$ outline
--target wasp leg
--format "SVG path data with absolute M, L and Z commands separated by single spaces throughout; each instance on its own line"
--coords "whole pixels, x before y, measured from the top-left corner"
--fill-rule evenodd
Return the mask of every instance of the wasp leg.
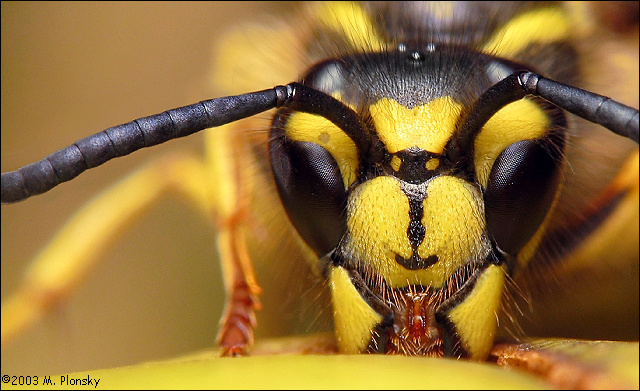
M 182 154 L 169 156 L 151 163 L 99 195 L 78 211 L 51 242 L 36 258 L 29 268 L 19 289 L 2 304 L 2 315 L 1 340 L 3 346 L 19 333 L 38 320 L 49 310 L 66 298 L 85 277 L 91 268 L 96 264 L 100 251 L 121 229 L 167 190 L 176 190 L 188 199 L 203 213 L 208 213 L 211 207 L 206 186 L 204 167 L 201 160 Z
M 633 389 L 638 387 L 638 377 L 637 366 L 621 364 L 633 361 L 638 355 L 638 342 L 602 341 L 592 341 L 568 339 L 535 339 L 522 344 L 512 344 L 506 343 L 495 345 L 490 354 L 489 359 L 501 366 L 527 371 L 542 378 L 558 389 Z
M 630 257 L 622 254 L 631 254 L 635 251 L 635 256 L 637 260 L 638 242 L 633 240 L 621 241 L 622 237 L 632 238 L 637 237 L 637 232 L 639 190 L 638 178 L 639 153 L 637 149 L 627 159 L 614 179 L 585 209 L 582 214 L 583 220 L 579 221 L 571 226 L 572 238 L 566 240 L 565 248 L 572 250 L 569 260 L 564 265 L 565 271 L 581 267 L 596 259 L 600 259 L 599 263 L 609 266 L 616 262 L 624 262 Z
M 217 340 L 222 349 L 222 356 L 241 356 L 247 352 L 247 348 L 253 344 L 253 330 L 256 326 L 255 311 L 262 307 L 258 299 L 261 289 L 257 282 L 247 244 L 246 231 L 249 203 L 252 186 L 250 158 L 245 148 L 247 135 L 231 126 L 226 126 L 207 133 L 206 150 L 208 179 L 215 212 L 214 218 L 218 223 L 218 234 L 217 243 L 221 261 L 226 294 L 225 310 L 221 322 Z
M 261 288 L 252 280 L 253 272 L 245 273 L 246 266 L 251 264 L 243 235 L 238 231 L 238 227 L 232 227 L 222 228 L 218 238 L 218 245 L 224 270 L 226 294 L 226 300 L 224 314 L 221 320 L 221 325 L 217 340 L 222 349 L 222 356 L 240 356 L 245 354 L 247 348 L 253 344 L 253 330 L 256 326 L 255 310 L 259 310 L 261 306 L 258 297 Z
M 639 172 L 640 152 L 636 149 L 627 159 L 614 179 L 593 203 L 591 210 L 603 210 L 611 209 L 610 204 L 615 208 L 606 216 L 606 220 L 598 229 L 598 235 L 592 235 L 591 240 L 586 241 L 573 256 L 577 260 L 592 258 L 599 255 L 601 259 L 616 259 L 611 253 L 611 245 L 608 250 L 605 243 L 616 243 L 615 246 L 621 251 L 635 251 L 635 256 L 637 260 L 638 244 L 637 240 L 620 241 L 621 237 L 638 238 L 638 206 L 640 190 L 639 185 Z M 609 256 L 604 258 L 605 250 Z M 622 262 L 626 257 L 619 257 Z M 626 244 L 627 248 L 620 248 Z

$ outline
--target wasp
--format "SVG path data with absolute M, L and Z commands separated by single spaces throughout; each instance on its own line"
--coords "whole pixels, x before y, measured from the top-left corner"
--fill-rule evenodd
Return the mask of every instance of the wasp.
M 571 64 L 578 57 L 566 43 L 570 29 L 557 8 L 515 4 L 498 8 L 465 4 L 422 7 L 412 3 L 404 9 L 398 6 L 341 4 L 315 6 L 309 12 L 321 22 L 307 27 L 298 45 L 283 54 L 285 66 L 272 72 L 299 82 L 230 100 L 233 111 L 223 111 L 230 101 L 212 101 L 198 117 L 186 113 L 203 109 L 193 107 L 172 114 L 196 122 L 207 116 L 218 126 L 277 107 L 266 141 L 255 142 L 263 151 L 240 150 L 271 161 L 275 185 L 285 211 L 313 266 L 330 287 L 338 346 L 343 353 L 372 352 L 464 357 L 480 360 L 488 356 L 497 328 L 496 316 L 510 280 L 527 268 L 539 253 L 552 256 L 554 242 L 545 234 L 559 229 L 551 217 L 564 212 L 564 189 L 570 172 L 564 159 L 583 134 L 566 109 L 633 138 L 633 117 L 637 133 L 637 111 L 616 105 L 598 112 L 593 104 L 577 109 L 567 102 L 566 91 L 554 96 L 560 82 L 580 84 Z M 225 281 L 239 282 L 240 287 L 227 293 L 240 304 L 237 312 L 227 311 L 220 341 L 228 349 L 242 353 L 252 340 L 251 332 L 237 330 L 251 327 L 258 289 L 242 255 L 243 247 L 227 248 L 219 244 L 222 254 L 237 253 L 238 262 L 230 272 L 242 271 L 240 278 L 225 276 Z M 239 199 L 230 200 L 232 213 L 222 214 L 230 237 L 243 237 L 231 229 L 244 212 Z M 216 175 L 229 175 L 228 155 L 218 161 Z M 469 21 L 485 11 L 492 16 L 477 26 Z M 244 86 L 232 83 L 227 89 L 233 94 L 245 94 Z M 541 37 L 537 34 L 550 20 L 555 27 Z M 153 118 L 141 127 L 168 127 Z M 195 199 L 199 190 L 183 189 Z M 232 199 L 245 190 L 231 189 Z M 599 97 L 580 95 L 579 102 Z M 134 149 L 133 142 L 119 149 Z M 215 204 L 224 209 L 225 200 Z

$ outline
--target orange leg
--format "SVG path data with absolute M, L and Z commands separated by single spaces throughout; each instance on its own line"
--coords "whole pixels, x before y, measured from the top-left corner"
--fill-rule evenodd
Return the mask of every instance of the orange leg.
M 258 299 L 261 290 L 255 281 L 247 250 L 244 236 L 238 226 L 230 226 L 228 231 L 219 233 L 219 246 L 223 259 L 223 268 L 227 269 L 224 274 L 227 294 L 225 307 L 217 340 L 222 349 L 222 356 L 240 356 L 247 353 L 247 348 L 253 344 L 253 330 L 256 326 L 255 311 L 260 309 L 261 305 Z
M 221 347 L 223 356 L 238 356 L 246 354 L 254 339 L 253 331 L 256 326 L 255 311 L 262 308 L 257 296 L 262 292 L 256 278 L 252 262 L 247 246 L 247 219 L 253 186 L 249 151 L 246 147 L 247 140 L 229 126 L 225 126 L 208 135 L 207 150 L 208 172 L 212 174 L 209 179 L 214 203 L 213 214 L 218 223 L 217 245 L 220 256 L 226 293 L 225 309 L 221 321 L 217 341 Z

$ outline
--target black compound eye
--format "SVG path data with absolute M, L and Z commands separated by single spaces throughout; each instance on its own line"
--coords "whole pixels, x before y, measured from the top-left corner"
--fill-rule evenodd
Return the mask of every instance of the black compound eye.
M 345 213 L 347 197 L 339 167 L 332 155 L 325 149 L 318 145 L 310 142 L 292 141 L 286 138 L 283 134 L 277 135 L 278 131 L 273 131 L 270 146 L 271 163 L 279 194 L 286 211 L 292 223 L 306 243 L 321 257 L 335 249 L 346 231 L 346 220 Z
M 498 156 L 492 168 L 485 194 L 485 211 L 488 229 L 499 249 L 514 256 L 526 245 L 541 225 L 552 204 L 558 188 L 560 177 L 562 141 L 546 138 L 539 140 L 523 140 L 510 145 Z

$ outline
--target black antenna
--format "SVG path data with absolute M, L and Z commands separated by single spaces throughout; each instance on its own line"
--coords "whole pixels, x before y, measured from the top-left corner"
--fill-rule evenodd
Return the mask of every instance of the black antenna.
M 142 148 L 154 146 L 176 138 L 187 136 L 202 130 L 227 124 L 277 107 L 288 106 L 296 110 L 321 115 L 345 130 L 348 135 L 358 142 L 359 148 L 366 148 L 366 142 L 362 141 L 365 134 L 363 126 L 355 112 L 331 96 L 307 86 L 295 82 L 284 86 L 277 86 L 271 89 L 234 96 L 202 101 L 198 103 L 170 110 L 113 127 L 82 139 L 50 155 L 39 161 L 1 175 L 1 203 L 14 203 L 50 190 L 59 184 L 73 179 L 86 170 L 100 165 L 114 158 L 124 156 Z
M 87 169 L 96 167 L 114 158 L 127 155 L 139 149 L 156 145 L 172 139 L 187 136 L 207 128 L 216 127 L 278 107 L 289 106 L 296 110 L 322 115 L 341 128 L 355 141 L 361 158 L 371 146 L 371 140 L 356 113 L 336 99 L 322 92 L 298 83 L 291 83 L 286 86 L 277 86 L 271 89 L 234 96 L 213 99 L 182 107 L 113 127 L 83 139 L 40 160 L 17 170 L 1 174 L 1 203 L 11 203 L 21 201 L 31 196 L 43 193 L 63 182 L 71 180 Z M 486 121 L 502 107 L 529 94 L 540 97 L 563 109 L 607 128 L 615 133 L 631 139 L 638 143 L 638 111 L 606 97 L 553 81 L 530 72 L 516 72 L 490 87 L 480 98 L 467 117 L 461 130 L 459 150 L 465 150 Z
M 531 72 L 522 72 L 518 77 L 520 83 L 527 93 L 540 97 L 565 110 L 594 123 L 599 124 L 617 134 L 639 143 L 639 111 L 622 104 L 607 97 L 547 79 Z
M 187 136 L 207 128 L 219 126 L 283 105 L 292 97 L 292 86 L 278 86 L 272 89 L 235 96 L 213 99 L 174 109 L 109 128 L 101 132 L 87 137 L 40 160 L 14 171 L 1 174 L 1 203 L 11 203 L 21 201 L 31 196 L 43 193 L 63 182 L 71 180 L 86 170 L 100 165 L 114 158 L 124 156 L 142 148 L 158 145 L 172 139 Z
M 554 81 L 528 71 L 517 71 L 498 82 L 483 93 L 469 112 L 457 137 L 456 151 L 469 151 L 476 136 L 486 122 L 499 110 L 508 104 L 529 95 L 537 96 L 560 108 L 594 123 L 601 125 L 617 134 L 639 142 L 639 111 L 622 104 L 607 97 Z

